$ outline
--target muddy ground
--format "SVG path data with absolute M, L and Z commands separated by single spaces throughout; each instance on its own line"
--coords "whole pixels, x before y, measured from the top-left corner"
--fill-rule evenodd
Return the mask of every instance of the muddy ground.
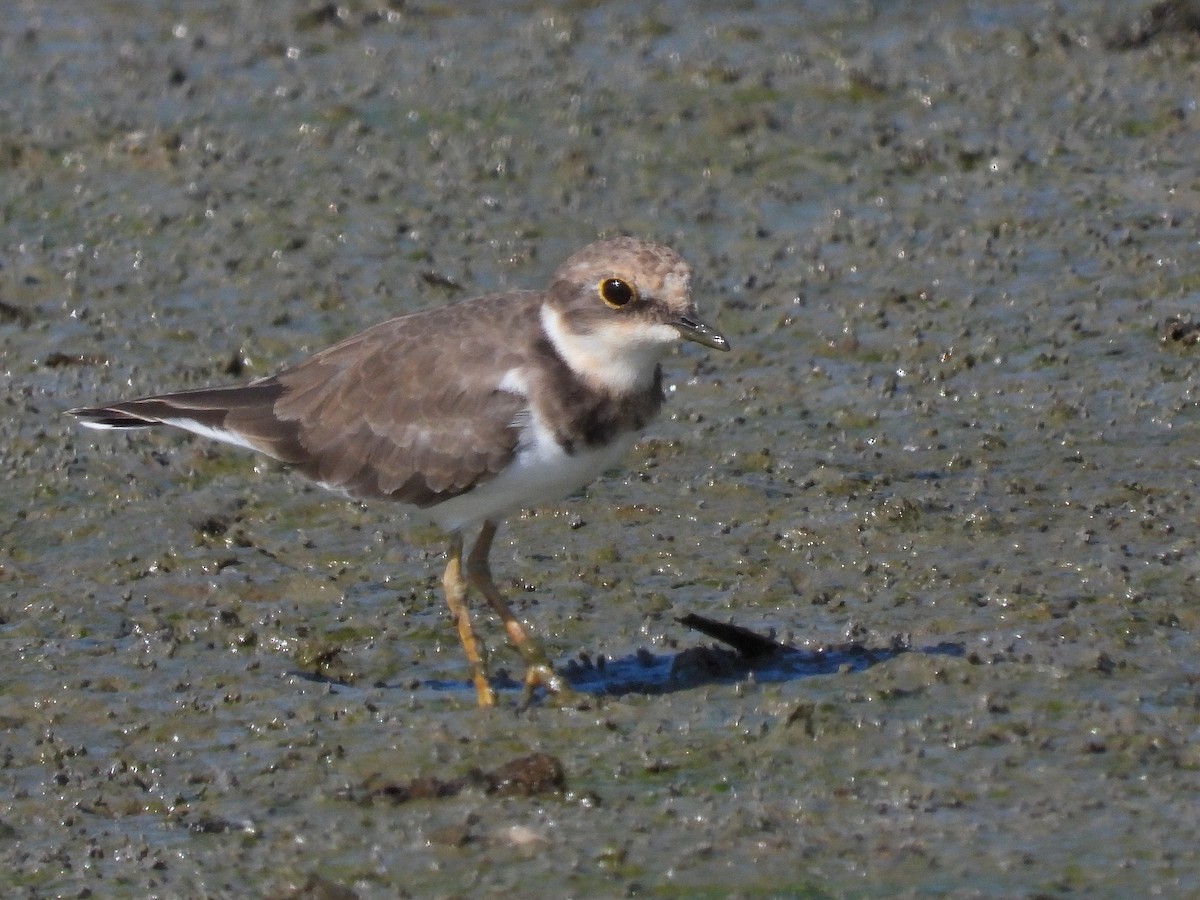
M 1200 658 L 1197 353 L 1187 326 L 1200 301 L 1200 53 L 1194 9 L 1109 2 L 492 3 L 478 12 L 440 3 L 17 2 L 0 25 L 0 430 L 0 882 L 6 896 L 314 897 L 473 896 L 1193 896 L 1200 892 Z M 511 520 L 492 555 L 502 585 L 590 699 L 583 709 L 516 708 L 515 688 L 493 712 L 478 711 L 437 589 L 442 539 L 385 507 L 336 500 L 247 454 L 174 434 L 95 435 L 61 415 L 81 403 L 256 377 L 387 316 L 509 286 L 537 286 L 578 245 L 619 232 L 665 240 L 692 260 L 702 309 L 734 343 L 729 356 L 687 347 L 667 361 L 669 407 L 627 463 L 577 497 Z M 848 644 L 850 654 L 747 672 L 694 652 L 711 641 L 675 622 L 689 612 L 750 627 L 809 653 Z M 562 777 L 528 782 L 496 771 L 532 753 Z M 497 665 L 517 669 L 487 621 Z

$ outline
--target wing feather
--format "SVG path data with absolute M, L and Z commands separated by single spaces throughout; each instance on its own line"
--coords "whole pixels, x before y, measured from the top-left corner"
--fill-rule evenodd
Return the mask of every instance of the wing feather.
M 515 291 L 391 320 L 359 333 L 275 376 L 244 385 L 173 393 L 70 411 L 95 428 L 125 428 L 169 424 L 256 450 L 296 467 L 302 474 L 326 486 L 363 499 L 385 497 L 426 508 L 466 492 L 495 476 L 515 456 L 527 401 L 504 380 L 507 373 L 521 365 L 523 344 L 533 336 L 511 328 L 519 317 L 536 324 L 539 294 Z M 497 340 L 497 333 L 516 334 L 510 343 Z
M 293 461 L 308 477 L 357 497 L 385 496 L 423 507 L 458 495 L 495 476 L 514 456 L 520 429 L 515 423 L 527 400 L 500 386 L 507 371 L 520 364 L 519 349 L 496 341 L 497 325 L 523 308 L 528 312 L 537 310 L 529 295 L 493 296 L 429 313 L 406 317 L 381 324 L 315 356 L 277 377 L 284 390 L 272 411 L 280 422 L 292 424 L 302 452 Z M 444 339 L 449 334 L 458 338 L 452 344 Z

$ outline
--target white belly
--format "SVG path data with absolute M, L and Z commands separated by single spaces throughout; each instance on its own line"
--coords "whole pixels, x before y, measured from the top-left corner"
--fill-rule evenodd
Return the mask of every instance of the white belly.
M 535 422 L 526 425 L 521 446 L 512 464 L 493 479 L 464 494 L 422 511 L 443 530 L 452 531 L 485 519 L 500 519 L 511 512 L 560 499 L 590 482 L 606 470 L 615 466 L 634 444 L 637 433 L 620 434 L 609 446 L 580 449 L 569 456 L 547 431 Z

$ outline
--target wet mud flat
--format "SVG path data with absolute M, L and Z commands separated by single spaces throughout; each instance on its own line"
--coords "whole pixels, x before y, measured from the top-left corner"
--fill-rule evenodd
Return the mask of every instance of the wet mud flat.
M 1200 889 L 1195 837 L 1200 813 L 1196 343 L 1200 48 L 1191 4 L 944 2 L 921 4 L 495 4 L 485 15 L 432 4 L 90 4 L 17 4 L 0 38 L 0 352 L 6 384 L 0 439 L 0 882 L 9 896 L 979 896 L 1194 896 Z M 588 700 L 580 708 L 515 710 L 520 690 L 505 686 L 501 709 L 479 712 L 437 590 L 441 538 L 382 507 L 345 504 L 248 455 L 165 433 L 113 438 L 78 431 L 60 412 L 81 403 L 260 376 L 382 318 L 501 287 L 539 285 L 565 255 L 601 234 L 632 233 L 673 244 L 693 263 L 702 309 L 735 346 L 718 360 L 686 349 L 666 361 L 668 408 L 622 469 L 561 504 L 513 517 L 493 551 L 495 574 Z M 745 627 L 797 652 L 786 665 L 747 667 L 677 620 L 690 615 Z M 520 675 L 491 623 L 495 667 Z

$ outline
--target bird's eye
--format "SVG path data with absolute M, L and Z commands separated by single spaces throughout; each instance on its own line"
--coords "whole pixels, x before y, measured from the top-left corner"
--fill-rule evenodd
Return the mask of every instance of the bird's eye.
M 614 277 L 605 279 L 600 282 L 598 288 L 601 299 L 611 308 L 622 308 L 637 298 L 637 293 L 633 285 L 623 279 Z

